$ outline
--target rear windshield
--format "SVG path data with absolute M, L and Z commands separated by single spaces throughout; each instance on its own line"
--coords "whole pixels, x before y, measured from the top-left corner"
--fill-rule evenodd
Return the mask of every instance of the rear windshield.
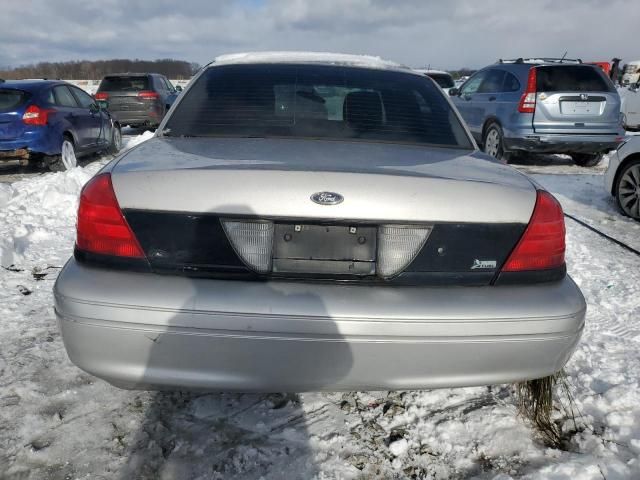
M 149 77 L 145 76 L 117 76 L 115 77 L 105 77 L 100 84 L 98 91 L 107 91 L 111 92 L 124 91 L 137 91 L 150 90 Z
M 614 91 L 614 87 L 610 80 L 604 75 L 601 68 L 592 66 L 582 65 L 563 65 L 561 66 L 545 66 L 537 67 L 537 91 L 544 92 L 607 92 Z
M 453 147 L 472 148 L 464 129 L 441 91 L 424 77 L 404 73 L 335 66 L 299 65 L 230 65 L 210 68 L 196 80 L 167 122 L 168 134 L 172 136 L 222 136 L 315 138 L 319 139 L 427 144 Z
M 453 79 L 450 75 L 444 74 L 434 74 L 430 73 L 426 74 L 431 78 L 442 88 L 450 88 L 454 87 L 454 83 Z
M 26 92 L 18 90 L 8 89 L 0 89 L 0 112 L 4 112 L 11 111 L 19 107 L 25 103 L 28 99 L 30 95 Z

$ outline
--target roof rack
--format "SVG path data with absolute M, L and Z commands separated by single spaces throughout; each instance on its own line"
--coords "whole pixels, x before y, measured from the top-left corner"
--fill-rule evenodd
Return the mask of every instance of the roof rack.
M 521 57 L 516 59 L 499 59 L 497 63 L 514 63 L 518 64 L 533 63 L 568 63 L 579 64 L 583 63 L 581 59 L 560 58 L 550 57 L 537 57 L 525 58 Z

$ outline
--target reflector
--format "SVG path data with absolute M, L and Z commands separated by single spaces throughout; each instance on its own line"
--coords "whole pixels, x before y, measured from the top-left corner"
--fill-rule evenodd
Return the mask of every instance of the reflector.
M 417 255 L 425 243 L 432 229 L 428 226 L 382 225 L 378 228 L 378 248 L 377 275 L 386 278 L 391 277 L 401 272 Z
M 226 234 L 237 253 L 244 262 L 251 268 L 259 273 L 270 273 L 272 266 L 272 255 L 274 226 L 272 222 L 264 221 L 247 221 L 223 220 L 222 224 Z

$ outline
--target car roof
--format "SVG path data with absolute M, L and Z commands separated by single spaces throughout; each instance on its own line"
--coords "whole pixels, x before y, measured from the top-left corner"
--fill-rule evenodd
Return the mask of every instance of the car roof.
M 28 91 L 35 91 L 52 85 L 56 85 L 60 84 L 71 85 L 66 82 L 61 80 L 35 79 L 26 79 L 22 80 L 5 80 L 2 82 L 0 82 L 0 88 L 5 88 L 18 89 Z
M 269 51 L 265 52 L 252 52 L 229 54 L 216 57 L 208 66 L 214 66 L 244 64 L 308 64 L 331 65 L 388 70 L 397 70 L 416 73 L 411 69 L 396 62 L 388 61 L 376 56 L 321 52 L 291 51 Z

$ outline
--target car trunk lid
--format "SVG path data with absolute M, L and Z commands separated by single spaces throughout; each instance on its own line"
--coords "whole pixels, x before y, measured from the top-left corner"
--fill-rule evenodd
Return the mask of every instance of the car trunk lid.
M 488 160 L 479 154 L 457 149 L 377 143 L 281 139 L 185 138 L 154 138 L 128 153 L 113 169 L 114 188 L 123 208 L 306 219 L 357 219 L 362 221 L 421 222 L 488 222 L 493 223 L 528 222 L 535 202 L 535 189 L 527 178 L 512 168 Z M 343 202 L 333 205 L 318 204 L 310 196 L 320 192 L 336 192 L 344 198 Z

